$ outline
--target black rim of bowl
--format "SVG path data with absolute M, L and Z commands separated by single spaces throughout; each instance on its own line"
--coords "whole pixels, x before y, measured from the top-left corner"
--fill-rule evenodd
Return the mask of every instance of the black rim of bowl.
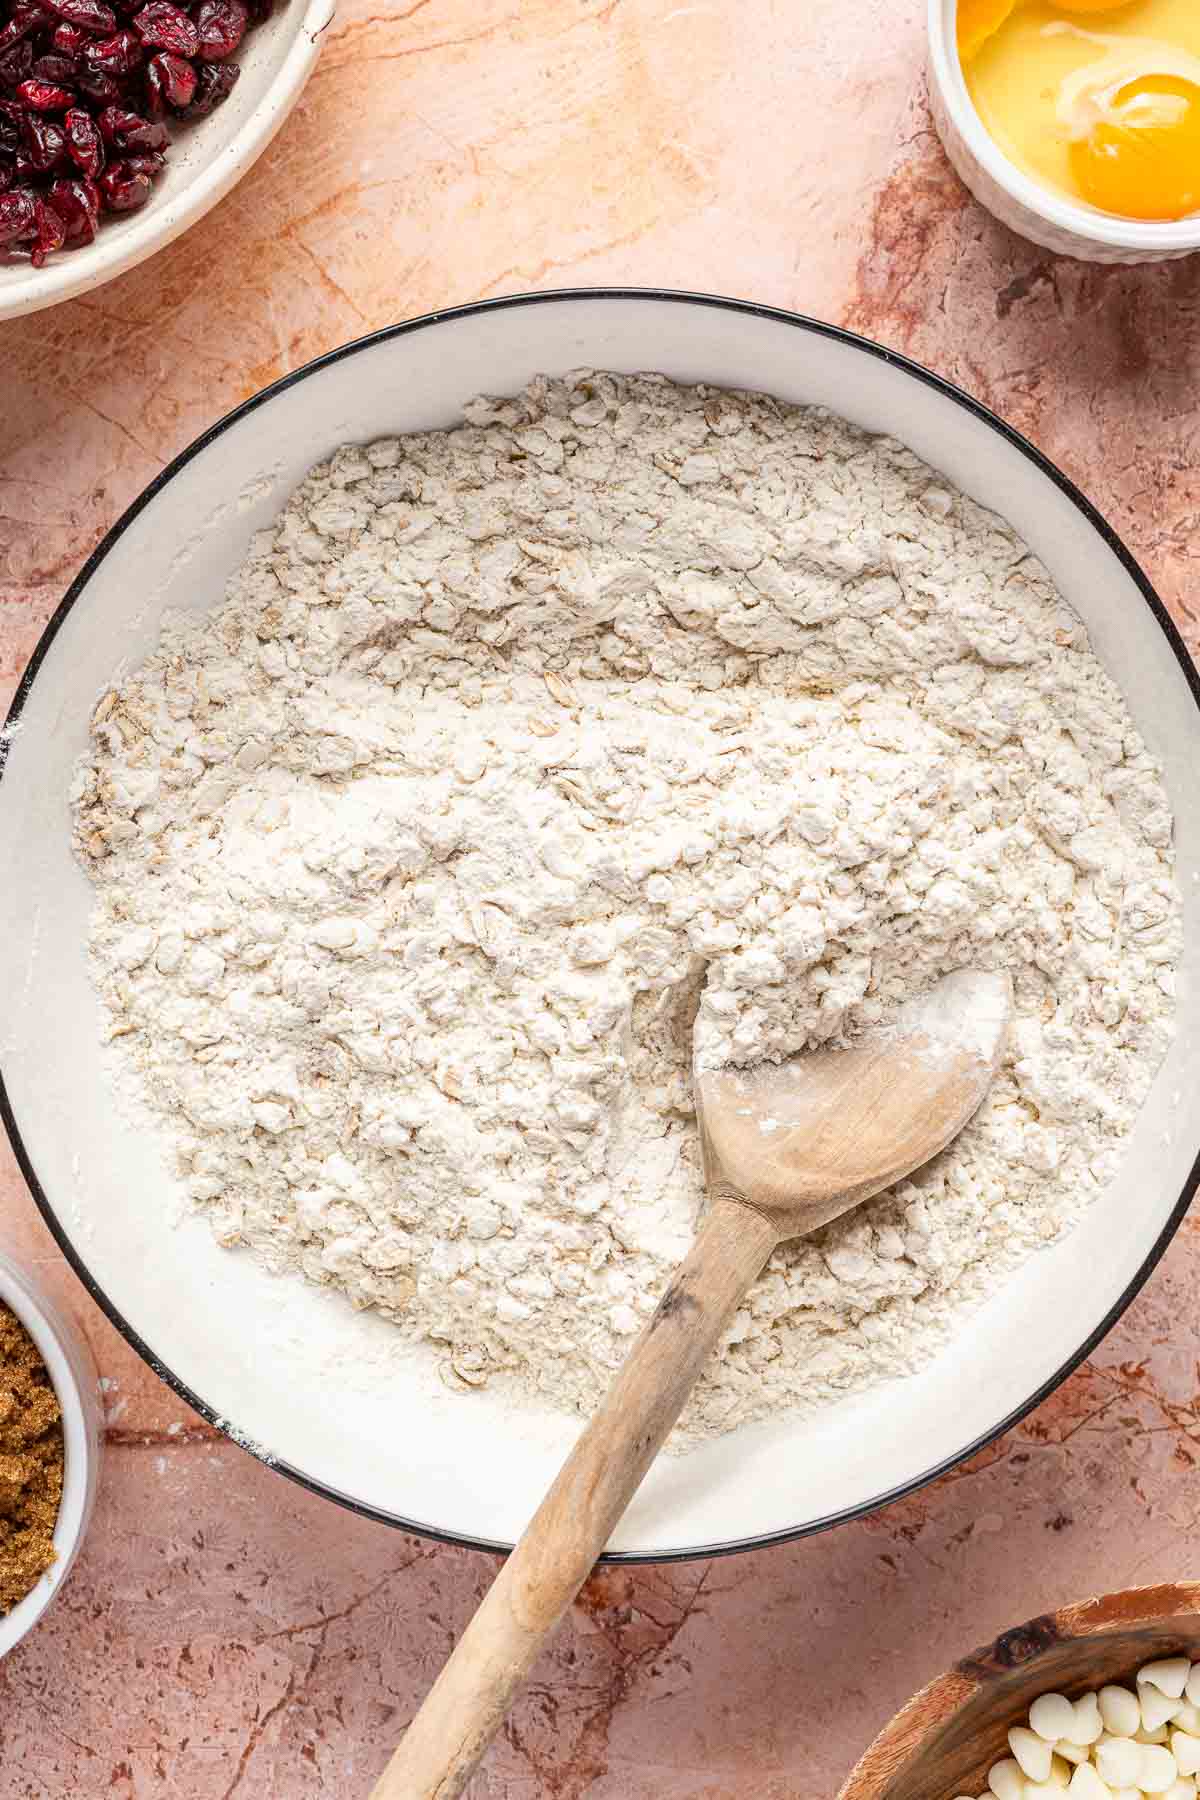
M 209 427 L 161 471 L 109 530 L 80 570 L 45 628 L 14 695 L 0 743 L 0 779 L 12 735 L 49 648 L 97 569 L 140 513 L 191 460 L 257 408 L 332 365 L 386 342 L 453 321 L 493 311 L 600 300 L 647 301 L 720 310 L 762 318 L 841 343 L 895 367 L 954 402 L 1014 447 L 1072 502 L 1131 577 L 1172 651 L 1200 713 L 1200 676 L 1169 613 L 1145 573 L 1112 527 L 1070 479 L 1030 441 L 965 391 L 913 360 L 847 329 L 782 309 L 719 296 L 656 288 L 566 288 L 504 297 L 430 313 L 366 335 L 317 358 L 265 388 Z M 730 1540 L 663 1550 L 606 1553 L 603 1561 L 620 1564 L 681 1562 L 749 1551 L 800 1539 L 864 1516 L 917 1491 L 1000 1438 L 1050 1395 L 1106 1336 L 1153 1272 L 1184 1216 L 1200 1183 L 1199 1154 L 1170 1217 L 1126 1289 L 1071 1357 L 1024 1401 L 988 1430 L 921 1473 L 869 1499 L 794 1527 Z M 300 1486 L 361 1516 L 436 1541 L 493 1552 L 508 1552 L 511 1544 L 442 1529 L 363 1502 L 242 1438 L 233 1423 L 204 1401 L 153 1352 L 96 1281 L 60 1221 L 39 1180 L 21 1135 L 0 1067 L 0 1113 L 31 1194 L 65 1258 L 97 1304 L 150 1368 L 202 1417 Z

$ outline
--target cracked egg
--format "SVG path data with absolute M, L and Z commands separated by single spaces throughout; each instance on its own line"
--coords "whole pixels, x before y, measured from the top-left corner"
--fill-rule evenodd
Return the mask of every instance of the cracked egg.
M 1015 166 L 1035 181 L 1097 211 L 1136 221 L 1183 221 L 1200 211 L 1200 8 L 1184 0 L 959 0 L 956 19 L 958 53 L 969 94 L 988 134 Z

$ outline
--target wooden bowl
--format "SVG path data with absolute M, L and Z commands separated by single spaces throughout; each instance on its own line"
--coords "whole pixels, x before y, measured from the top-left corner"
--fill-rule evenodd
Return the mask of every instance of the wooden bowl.
M 863 1757 L 838 1795 L 838 1800 L 948 1800 L 985 1793 L 987 1771 L 994 1762 L 1009 1755 L 1006 1734 L 1011 1725 L 1024 1723 L 1030 1704 L 1042 1693 L 1056 1691 L 1075 1698 L 1110 1681 L 1132 1682 L 1137 1668 L 1148 1661 L 1180 1653 L 1200 1659 L 1200 1586 L 1199 1582 L 1131 1589 L 1074 1604 L 1014 1628 L 961 1661 L 918 1693 L 894 1718 Z

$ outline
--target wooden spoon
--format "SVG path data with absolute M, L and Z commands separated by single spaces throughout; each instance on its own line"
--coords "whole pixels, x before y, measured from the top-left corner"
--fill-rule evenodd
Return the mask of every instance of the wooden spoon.
M 958 971 L 900 1012 L 890 1027 L 848 1049 L 816 1051 L 783 1064 L 694 1074 L 710 1204 L 696 1240 L 610 1388 L 439 1676 L 374 1791 L 371 1800 L 454 1800 L 464 1789 L 541 1649 L 590 1573 L 742 1299 L 779 1243 L 825 1225 L 943 1151 L 981 1104 L 998 1062 L 1012 1004 L 1008 976 Z

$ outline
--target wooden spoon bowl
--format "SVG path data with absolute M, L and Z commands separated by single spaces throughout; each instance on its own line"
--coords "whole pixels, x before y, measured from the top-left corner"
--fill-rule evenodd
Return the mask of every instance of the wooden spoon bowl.
M 1178 1653 L 1200 1658 L 1200 1582 L 1131 1589 L 1073 1604 L 1016 1627 L 962 1660 L 919 1692 L 893 1719 L 867 1751 L 838 1795 L 838 1800 L 955 1800 L 955 1796 L 984 1794 L 989 1766 L 1009 1753 L 1006 1733 L 1011 1726 L 1024 1723 L 1029 1706 L 1042 1692 L 1062 1692 L 1073 1698 L 1113 1680 L 1130 1684 L 1143 1663 Z

